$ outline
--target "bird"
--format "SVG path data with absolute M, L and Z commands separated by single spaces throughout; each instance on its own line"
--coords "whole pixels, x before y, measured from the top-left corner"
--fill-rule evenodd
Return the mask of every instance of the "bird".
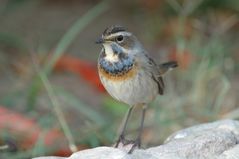
M 137 38 L 133 33 L 128 31 L 125 27 L 118 25 L 112 25 L 104 30 L 102 34 L 96 41 L 97 44 L 101 44 L 103 46 L 100 52 L 98 60 L 98 72 L 100 80 L 104 87 L 111 96 L 115 99 L 130 106 L 124 120 L 122 129 L 114 147 L 118 147 L 121 142 L 124 145 L 131 143 L 131 147 L 128 153 L 132 153 L 135 148 L 139 148 L 141 145 L 141 139 L 146 111 L 149 103 L 153 101 L 157 95 L 163 95 L 165 86 L 162 76 L 167 72 L 172 69 L 178 66 L 177 61 L 172 61 L 160 64 L 156 64 L 156 62 L 150 57 L 148 53 L 140 42 Z M 142 107 L 142 113 L 141 118 L 140 125 L 136 139 L 132 141 L 125 138 L 126 133 L 126 129 L 132 110 L 136 107 Z

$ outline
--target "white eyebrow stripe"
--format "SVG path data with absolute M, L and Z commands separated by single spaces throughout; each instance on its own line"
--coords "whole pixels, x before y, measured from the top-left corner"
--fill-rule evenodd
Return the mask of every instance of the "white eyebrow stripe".
M 109 38 L 110 40 L 110 38 L 121 35 L 126 36 L 131 36 L 133 34 L 128 32 L 122 31 L 120 32 L 114 33 L 106 37 Z

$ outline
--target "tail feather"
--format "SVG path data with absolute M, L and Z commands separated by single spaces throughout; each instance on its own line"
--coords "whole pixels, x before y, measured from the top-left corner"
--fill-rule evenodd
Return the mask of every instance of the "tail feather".
M 161 75 L 178 66 L 178 63 L 175 61 L 169 61 L 171 62 L 167 62 L 159 65 L 160 75 L 161 73 Z

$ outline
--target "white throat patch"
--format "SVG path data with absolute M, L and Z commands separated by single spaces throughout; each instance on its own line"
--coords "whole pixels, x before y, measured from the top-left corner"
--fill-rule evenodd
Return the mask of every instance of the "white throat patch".
M 105 53 L 106 55 L 105 59 L 112 62 L 116 62 L 120 60 L 119 59 L 117 55 L 115 55 L 110 45 L 111 44 L 104 43 L 106 44 L 103 44 L 105 49 Z

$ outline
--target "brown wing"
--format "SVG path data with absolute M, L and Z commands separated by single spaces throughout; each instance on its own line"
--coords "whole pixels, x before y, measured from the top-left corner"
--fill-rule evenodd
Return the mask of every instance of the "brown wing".
M 152 79 L 157 83 L 158 87 L 158 91 L 160 95 L 163 95 L 164 91 L 164 84 L 163 79 L 160 72 L 159 68 L 152 58 L 150 58 L 146 53 L 145 56 L 147 59 L 148 68 L 151 73 Z
M 164 85 L 163 78 L 161 76 L 157 77 L 155 77 L 152 75 L 153 80 L 157 83 L 158 87 L 158 91 L 160 95 L 163 95 L 164 91 Z

